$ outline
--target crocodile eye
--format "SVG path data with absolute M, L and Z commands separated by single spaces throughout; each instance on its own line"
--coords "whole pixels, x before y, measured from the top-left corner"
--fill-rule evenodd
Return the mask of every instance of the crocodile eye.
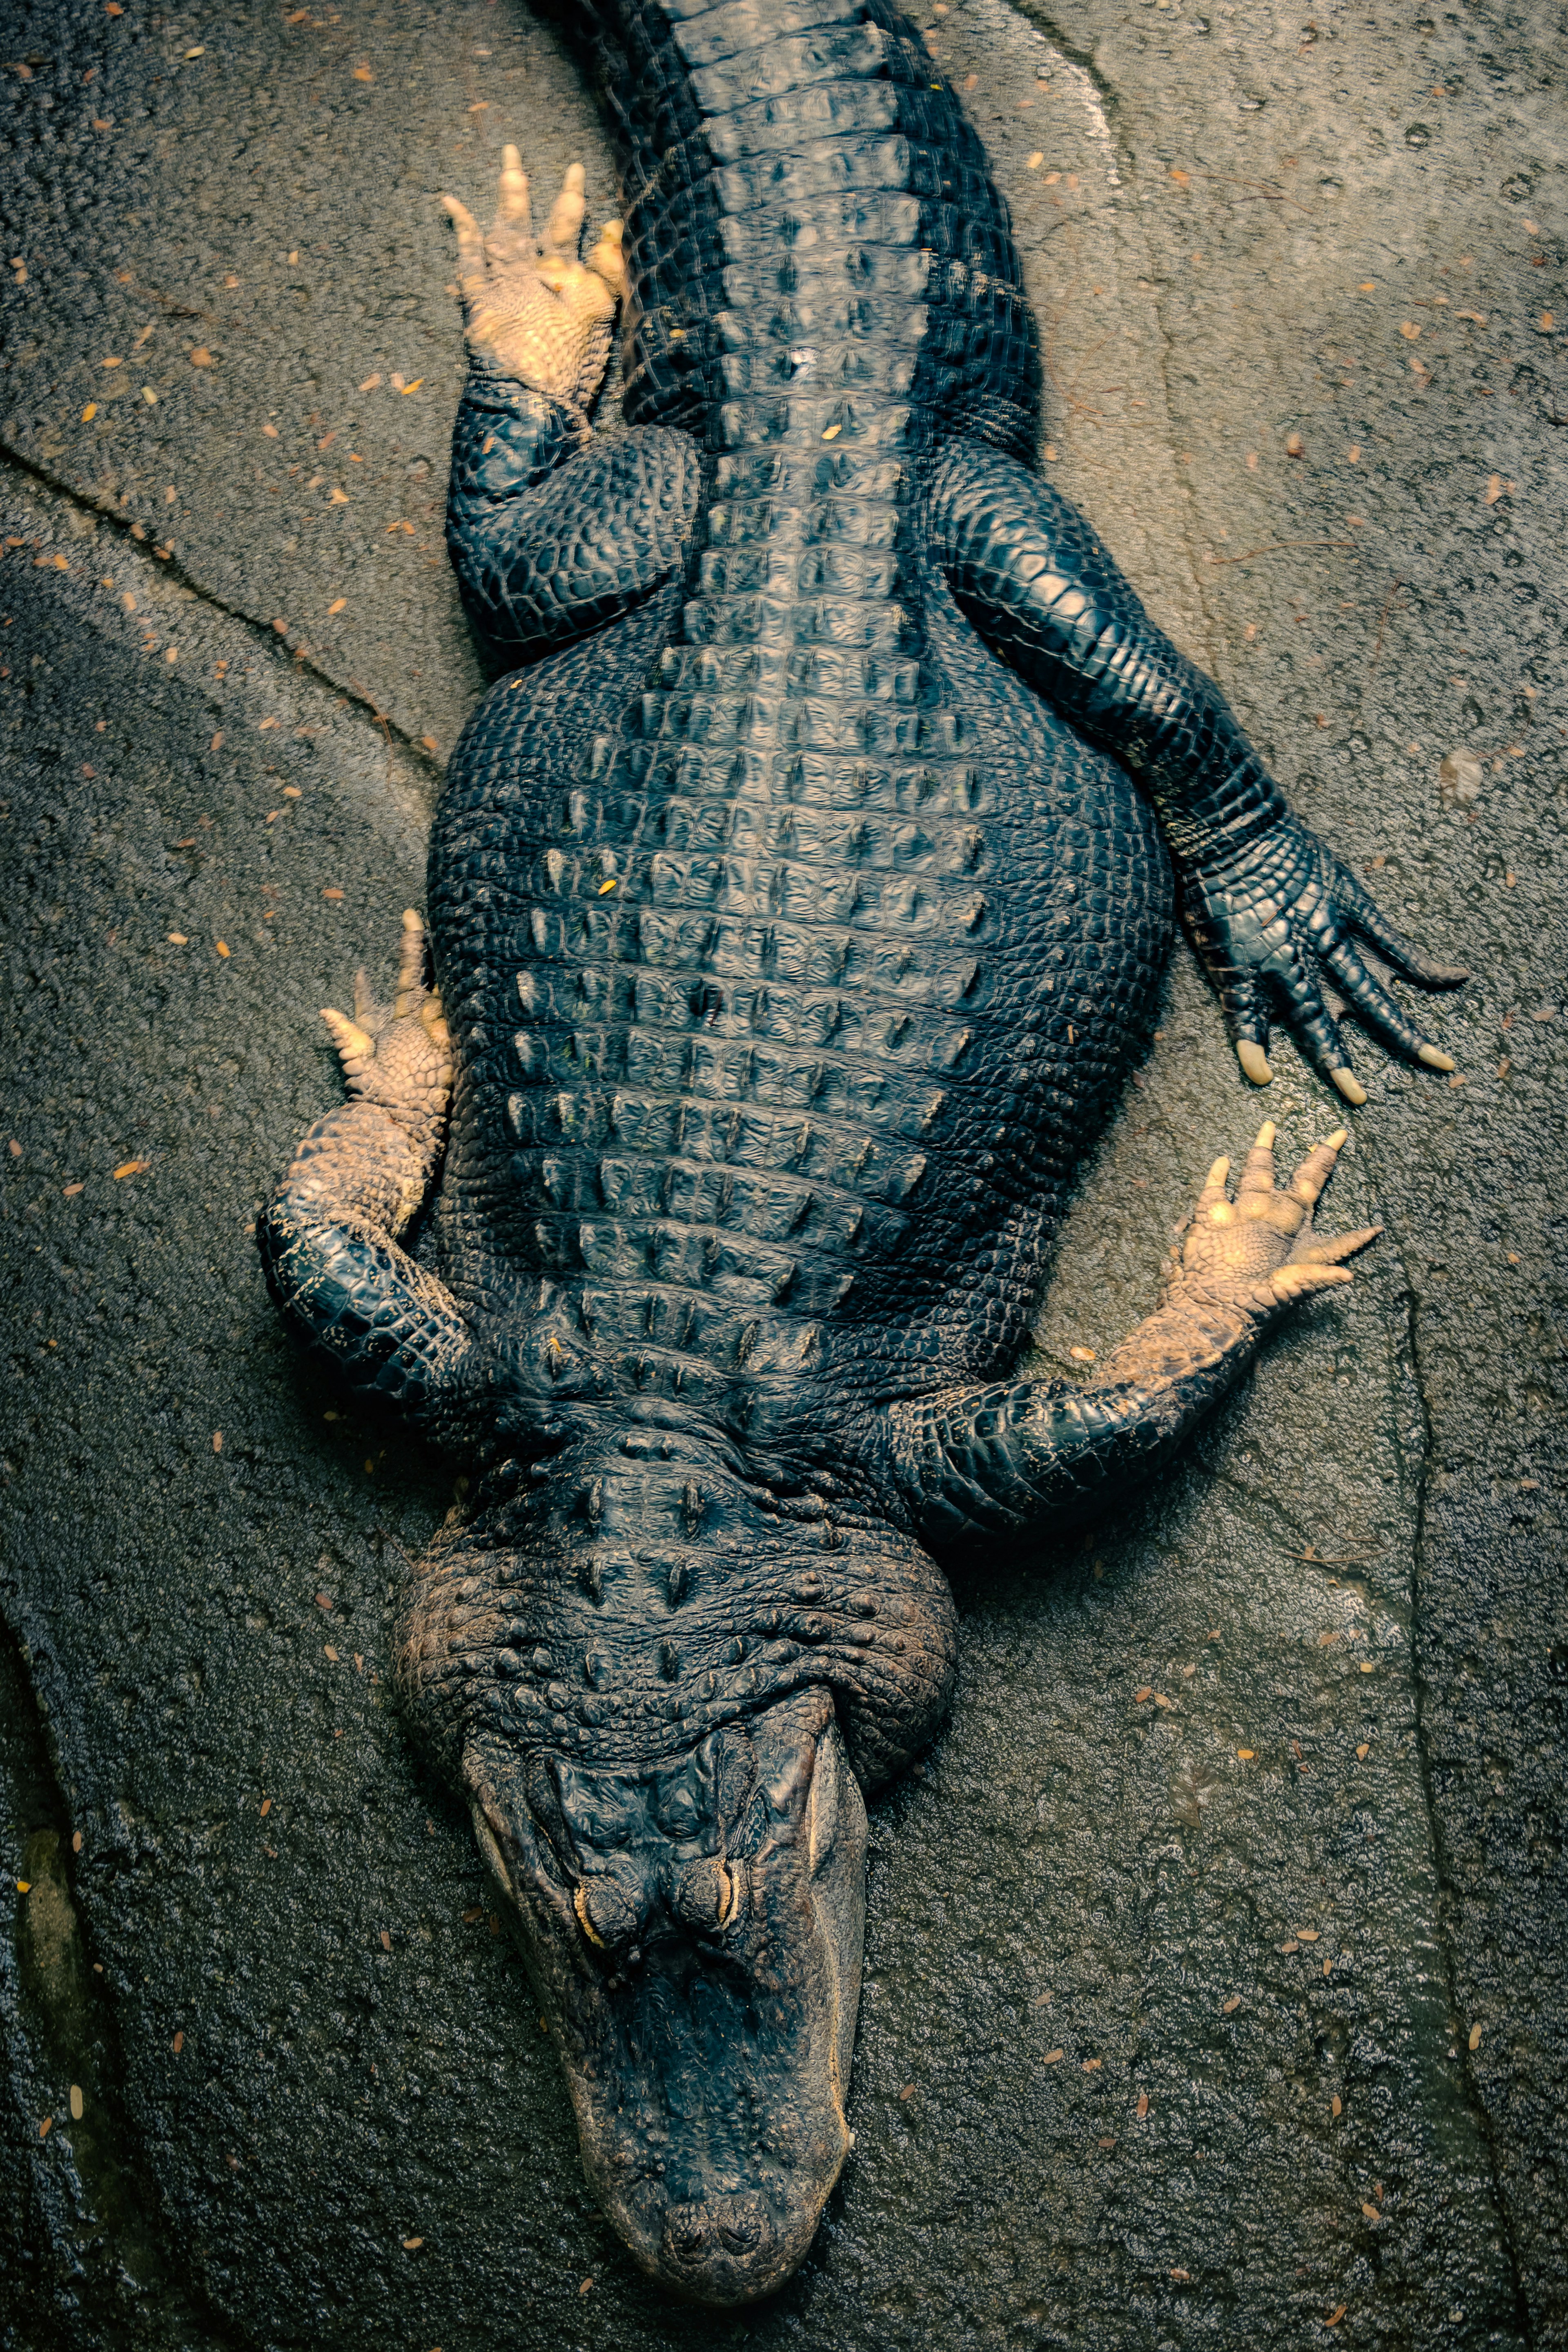
M 574 1894 L 574 1909 L 586 1939 L 599 1950 L 615 1951 L 634 1941 L 638 1923 L 637 1908 L 626 1890 L 614 1877 L 605 1875 L 581 1881 Z
M 684 1924 L 698 1933 L 710 1933 L 728 1926 L 737 1915 L 741 1899 L 741 1882 L 737 1869 L 716 1857 L 706 1857 L 688 1864 L 681 1872 L 674 1888 L 674 1907 Z

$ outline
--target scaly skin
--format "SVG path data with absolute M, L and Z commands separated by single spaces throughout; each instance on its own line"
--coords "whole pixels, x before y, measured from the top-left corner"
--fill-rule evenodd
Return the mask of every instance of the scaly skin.
M 1396 1048 L 1447 1067 L 1359 956 L 1360 938 L 1425 985 L 1447 985 L 1291 813 L 1216 689 L 1155 632 L 1084 521 L 1034 473 L 1040 371 L 1008 222 L 973 134 L 911 29 L 878 0 L 610 0 L 574 17 L 618 131 L 629 210 L 579 262 L 584 184 L 574 170 L 536 246 L 514 150 L 488 238 L 453 199 L 472 372 L 456 427 L 448 537 L 465 601 L 500 675 L 455 750 L 432 842 L 427 900 L 442 1003 L 426 994 L 414 914 L 394 1013 L 331 1014 L 353 1098 L 310 1130 L 258 1228 L 268 1280 L 299 1330 L 482 1475 L 405 1591 L 397 1673 L 409 1714 L 467 1799 L 560 2047 L 590 2179 L 636 2258 L 675 2288 L 718 2304 L 767 2293 L 802 2259 L 843 2159 L 863 1919 L 863 1798 L 928 1741 L 948 1703 L 956 1637 L 941 1559 L 977 1530 L 1058 1527 L 1164 1459 L 1296 1298 L 1338 1282 L 1368 1233 L 1315 1241 L 1310 1223 L 1342 1129 L 1276 1192 L 1266 1126 L 1231 1203 L 1216 1161 L 1161 1307 L 1085 1386 L 1014 1377 L 1073 1171 L 1151 1019 L 1176 886 L 1250 1076 L 1267 1079 L 1268 1017 L 1281 1011 L 1341 1093 L 1361 1097 L 1318 971 Z M 589 424 L 617 303 L 630 296 L 626 436 L 601 445 Z M 418 1262 L 402 1244 L 435 1179 L 445 1149 Z

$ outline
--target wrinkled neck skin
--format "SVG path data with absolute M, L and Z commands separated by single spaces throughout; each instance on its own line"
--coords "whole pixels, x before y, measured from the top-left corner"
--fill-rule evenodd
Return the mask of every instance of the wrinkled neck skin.
M 405 1676 L 420 1671 L 426 1727 L 443 1657 L 495 1695 L 449 1711 L 447 1748 L 562 2053 L 590 2181 L 640 2263 L 668 2286 L 710 2304 L 738 2304 L 777 2288 L 804 2257 L 851 2141 L 845 2116 L 861 1967 L 866 1814 L 861 1791 L 917 1752 L 945 1713 L 954 1658 L 951 1603 L 935 1567 L 894 1528 L 873 1525 L 814 1479 L 835 1433 L 789 1423 L 814 1364 L 810 1300 L 759 1314 L 722 1381 L 692 1355 L 689 1408 L 583 1408 L 573 1444 L 521 1472 L 519 1493 L 442 1539 L 430 1588 L 404 1627 Z M 929 709 L 920 501 L 925 468 L 957 428 L 1033 460 L 1039 369 L 1009 224 L 979 145 L 910 26 L 876 0 L 609 0 L 564 25 L 588 53 L 620 144 L 634 298 L 627 420 L 685 428 L 704 451 L 708 482 L 676 620 L 645 702 L 679 697 L 698 751 L 710 702 L 731 790 L 765 835 L 785 761 L 804 763 L 802 799 L 853 818 L 854 759 L 910 749 L 963 790 L 963 721 Z M 606 1604 L 618 1579 L 651 1580 L 676 1601 L 697 1559 L 722 1603 L 686 1606 L 655 1667 L 639 1664 Z M 798 1468 L 788 1509 L 753 1466 L 766 1453 Z M 835 710 L 867 712 L 852 742 Z M 963 1024 L 935 991 L 931 1019 Z

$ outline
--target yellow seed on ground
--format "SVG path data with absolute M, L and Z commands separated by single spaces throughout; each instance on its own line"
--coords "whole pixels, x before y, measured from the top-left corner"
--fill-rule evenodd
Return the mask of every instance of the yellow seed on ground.
M 1238 1748 L 1237 1754 L 1239 1760 L 1255 1760 L 1255 1751 L 1247 1748 Z
M 1478 2023 L 1471 2028 L 1468 2038 L 1468 2049 L 1473 2052 L 1479 2047 L 1482 2038 L 1483 2029 L 1481 2024 Z
M 611 877 L 599 886 L 598 895 L 603 896 L 614 891 L 618 886 L 617 877 Z
M 840 425 L 835 425 L 824 429 L 821 437 L 824 441 L 829 441 L 837 437 L 842 429 Z
M 80 2086 L 73 2084 L 69 2088 L 69 2112 L 74 2122 L 82 2119 L 84 2102 Z

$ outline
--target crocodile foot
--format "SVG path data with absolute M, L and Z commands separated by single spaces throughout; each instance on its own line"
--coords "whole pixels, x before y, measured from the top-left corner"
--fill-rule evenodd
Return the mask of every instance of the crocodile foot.
M 1342 1128 L 1308 1153 L 1283 1191 L 1275 1188 L 1273 1155 L 1274 1123 L 1265 1122 L 1244 1164 L 1234 1202 L 1227 1195 L 1230 1161 L 1223 1157 L 1213 1163 L 1194 1212 L 1169 1297 L 1173 1305 L 1184 1296 L 1210 1302 L 1221 1299 L 1260 1320 L 1314 1291 L 1351 1281 L 1350 1272 L 1340 1263 L 1374 1240 L 1382 1228 L 1365 1228 L 1337 1235 L 1313 1238 L 1311 1215 L 1348 1136 Z
M 626 290 L 620 220 L 606 221 L 585 264 L 578 257 L 585 209 L 584 168 L 572 164 L 550 215 L 542 244 L 531 233 L 529 185 L 516 146 L 504 147 L 495 220 L 485 236 L 465 206 L 450 194 L 441 199 L 457 232 L 459 252 L 459 286 L 469 352 L 476 362 L 583 412 L 593 403 L 607 366 L 615 313 Z

